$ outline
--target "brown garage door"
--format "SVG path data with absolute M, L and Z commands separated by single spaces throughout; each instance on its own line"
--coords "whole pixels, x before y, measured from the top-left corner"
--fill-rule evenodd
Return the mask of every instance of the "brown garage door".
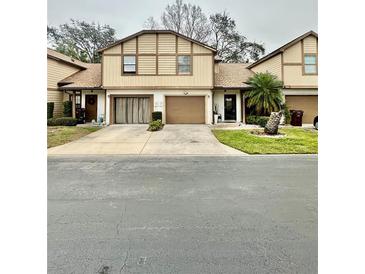
M 171 124 L 205 124 L 205 96 L 166 96 L 166 123 Z
M 149 123 L 151 119 L 151 112 L 150 97 L 123 97 L 121 98 L 115 98 L 115 123 L 120 124 L 142 124 Z
M 318 115 L 318 96 L 309 96 L 311 95 L 297 96 L 292 95 L 290 96 L 285 96 L 286 103 L 289 109 L 302 110 L 304 111 L 303 118 L 303 123 L 305 123 L 312 124 L 313 122 L 314 117 Z

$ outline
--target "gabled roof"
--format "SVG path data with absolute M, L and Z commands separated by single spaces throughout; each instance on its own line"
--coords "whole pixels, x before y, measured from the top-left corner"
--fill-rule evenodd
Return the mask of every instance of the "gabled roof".
M 279 48 L 274 51 L 263 57 L 257 61 L 246 67 L 250 69 L 263 62 L 281 53 L 286 49 L 290 47 L 303 39 L 311 35 L 318 37 L 318 35 L 316 32 L 312 31 L 308 31 L 308 32 L 298 37 Z
M 250 64 L 244 63 L 217 63 L 215 70 L 216 70 L 214 88 L 217 89 L 238 89 L 250 87 L 245 83 L 254 73 L 246 67 Z
M 61 90 L 66 90 L 89 89 L 100 89 L 101 85 L 101 64 L 99 63 L 89 63 L 91 64 L 87 64 L 87 69 L 79 71 L 73 74 L 58 82 L 59 88 Z
M 82 69 L 86 69 L 87 67 L 87 63 L 82 62 L 76 59 L 75 59 L 49 48 L 47 48 L 47 58 L 49 58 L 57 61 L 61 61 L 66 63 L 77 67 Z
M 98 52 L 101 52 L 107 49 L 124 42 L 132 39 L 143 34 L 155 34 L 159 33 L 170 34 L 176 35 L 182 38 L 197 44 L 210 50 L 214 52 L 216 52 L 216 49 L 208 45 L 191 38 L 177 32 L 170 30 L 144 30 L 140 31 L 117 41 L 109 45 L 108 46 L 98 50 Z

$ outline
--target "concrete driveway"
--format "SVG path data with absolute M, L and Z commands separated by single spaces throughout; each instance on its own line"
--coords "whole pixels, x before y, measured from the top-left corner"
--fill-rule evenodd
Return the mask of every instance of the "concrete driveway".
M 218 142 L 207 125 L 165 125 L 162 131 L 154 132 L 147 131 L 147 125 L 113 125 L 86 136 L 76 141 L 60 146 L 48 149 L 48 155 L 107 155 L 114 154 L 137 155 L 211 155 L 244 155 L 244 153 L 224 145 Z

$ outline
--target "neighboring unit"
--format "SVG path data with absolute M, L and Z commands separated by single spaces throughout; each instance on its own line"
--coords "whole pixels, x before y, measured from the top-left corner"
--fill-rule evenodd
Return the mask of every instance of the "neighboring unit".
M 213 112 L 219 114 L 222 122 L 245 122 L 246 111 L 244 92 L 250 88 L 245 82 L 256 72 L 270 72 L 278 76 L 284 83 L 284 92 L 287 103 L 291 108 L 304 110 L 304 122 L 312 123 L 311 118 L 317 111 L 317 34 L 311 31 L 252 64 L 227 64 L 215 59 L 216 49 L 173 31 L 165 30 L 143 30 L 116 42 L 100 51 L 102 58 L 101 64 L 86 64 L 72 59 L 61 54 L 65 58 L 59 58 L 57 70 L 64 73 L 54 80 L 50 91 L 57 95 L 57 115 L 61 113 L 62 100 L 72 100 L 75 117 L 81 108 L 85 109 L 86 121 L 104 121 L 108 124 L 134 124 L 150 122 L 152 111 L 161 111 L 163 123 L 172 124 L 211 124 L 213 120 Z M 48 57 L 53 63 L 54 51 L 48 50 Z
M 314 119 L 318 114 L 318 36 L 315 32 L 310 31 L 288 43 L 252 64 L 247 67 L 254 72 L 269 72 L 276 75 L 283 83 L 283 91 L 286 103 L 290 109 L 304 110 L 303 123 L 307 123 L 312 124 Z

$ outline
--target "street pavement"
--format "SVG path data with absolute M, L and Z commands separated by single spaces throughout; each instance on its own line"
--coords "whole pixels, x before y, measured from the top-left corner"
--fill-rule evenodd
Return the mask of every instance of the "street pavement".
M 317 156 L 298 156 L 291 156 L 133 156 L 48 156 L 48 273 L 253 273 L 317 273 Z

